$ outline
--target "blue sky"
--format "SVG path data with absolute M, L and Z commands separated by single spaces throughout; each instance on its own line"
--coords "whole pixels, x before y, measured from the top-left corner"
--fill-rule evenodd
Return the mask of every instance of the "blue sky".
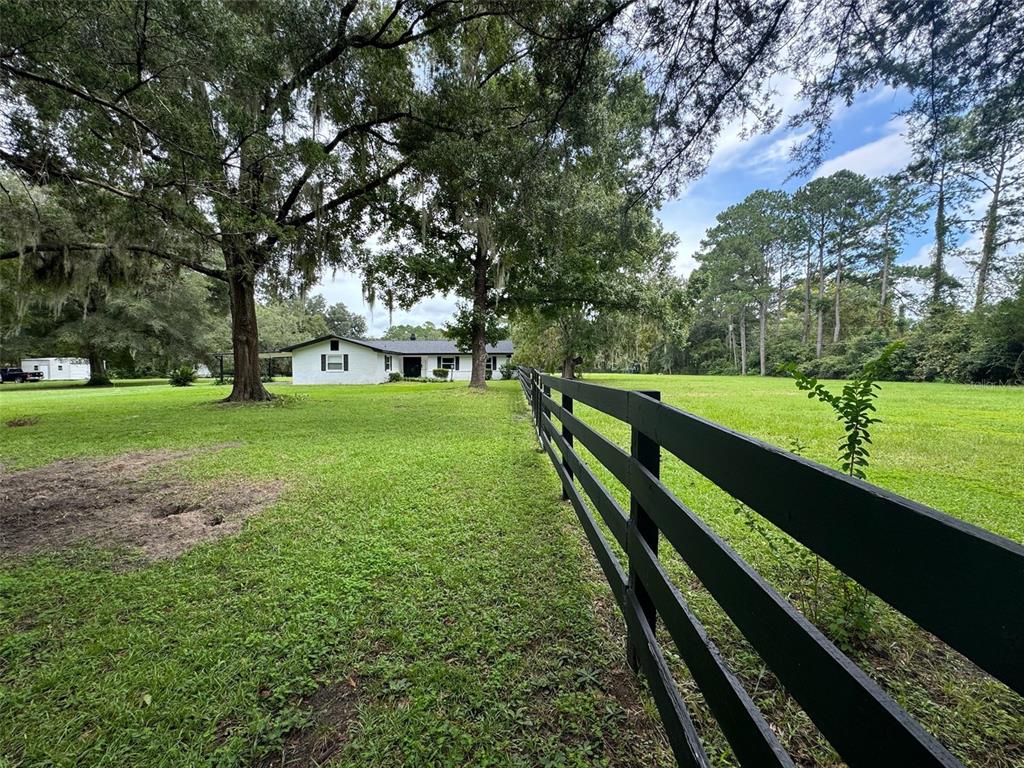
M 800 132 L 785 128 L 786 118 L 800 108 L 796 84 L 784 78 L 777 86 L 777 103 L 783 116 L 778 129 L 766 135 L 746 136 L 742 122 L 730 125 L 723 133 L 705 175 L 687 187 L 679 197 L 666 203 L 658 213 L 665 227 L 680 236 L 675 266 L 680 275 L 687 276 L 695 265 L 693 256 L 707 228 L 712 225 L 718 212 L 759 188 L 780 188 L 793 191 L 814 176 L 827 175 L 844 168 L 870 176 L 879 176 L 904 168 L 912 157 L 904 135 L 904 121 L 897 115 L 907 102 L 906 95 L 883 87 L 862 95 L 850 105 L 837 109 L 832 122 L 833 142 L 823 163 L 803 178 L 787 179 L 792 169 L 788 151 L 801 137 Z M 378 307 L 372 312 L 363 302 L 358 276 L 340 272 L 336 276 L 327 275 L 315 291 L 323 294 L 329 303 L 342 301 L 351 309 L 367 315 L 371 336 L 386 332 L 389 320 L 386 308 Z M 395 311 L 394 323 L 421 323 L 429 320 L 440 325 L 451 318 L 456 300 L 446 296 L 436 296 L 418 304 L 409 311 Z M 927 233 L 906 243 L 904 254 L 899 261 L 927 264 L 929 241 Z M 951 265 L 955 274 L 959 265 Z

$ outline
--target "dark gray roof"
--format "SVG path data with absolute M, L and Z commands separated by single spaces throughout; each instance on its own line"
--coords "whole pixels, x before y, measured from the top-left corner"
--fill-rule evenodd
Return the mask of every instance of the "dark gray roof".
M 329 340 L 337 339 L 368 347 L 377 351 L 394 354 L 409 355 L 448 355 L 460 353 L 468 355 L 468 351 L 458 349 L 454 341 L 446 340 L 399 340 L 361 339 L 327 335 L 285 347 L 279 351 L 284 352 L 292 351 L 307 346 Z M 511 340 L 502 340 L 492 345 L 487 345 L 486 350 L 487 354 L 513 354 L 513 344 Z

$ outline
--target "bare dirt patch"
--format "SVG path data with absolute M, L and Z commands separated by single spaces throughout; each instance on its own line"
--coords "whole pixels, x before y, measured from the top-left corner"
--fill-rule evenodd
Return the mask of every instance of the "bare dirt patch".
M 32 426 L 39 423 L 39 417 L 33 416 L 29 417 L 25 417 L 12 419 L 5 422 L 6 426 L 11 427 L 19 427 Z
M 268 754 L 256 763 L 256 768 L 294 768 L 326 765 L 348 742 L 349 732 L 357 717 L 358 691 L 358 681 L 353 677 L 323 686 L 300 702 L 301 708 L 310 710 L 311 722 L 304 727 L 295 729 L 288 733 L 282 746 Z
M 106 549 L 138 549 L 146 560 L 173 558 L 201 543 L 238 532 L 246 519 L 274 501 L 282 490 L 278 483 L 259 483 L 238 479 L 195 482 L 176 474 L 172 463 L 208 450 L 221 450 L 228 444 L 198 450 L 134 452 L 107 458 L 62 460 L 42 467 L 17 471 L 0 468 L 0 558 L 54 552 L 85 545 Z

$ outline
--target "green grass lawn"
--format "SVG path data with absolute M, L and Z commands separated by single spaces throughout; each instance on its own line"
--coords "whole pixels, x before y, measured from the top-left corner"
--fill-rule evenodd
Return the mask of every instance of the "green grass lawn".
M 1024 388 L 928 383 L 882 382 L 877 407 L 882 422 L 873 428 L 869 481 L 939 510 L 1024 544 Z M 794 439 L 804 443 L 803 456 L 837 468 L 837 446 L 844 433 L 831 408 L 800 393 L 790 378 L 599 375 L 587 376 L 586 381 L 619 387 L 660 391 L 664 402 L 789 450 Z M 626 430 L 609 423 L 601 422 L 605 433 L 626 440 Z M 836 392 L 842 383 L 825 383 Z
M 6 382 L 0 385 L 0 395 L 5 394 L 11 395 L 21 392 L 30 392 L 42 390 L 63 389 L 72 389 L 85 388 L 87 379 L 75 380 L 52 380 L 20 383 Z M 112 381 L 112 385 L 119 388 L 140 386 L 163 385 L 167 384 L 167 378 L 141 378 L 139 379 L 116 379 Z
M 647 765 L 666 760 L 666 748 L 643 699 L 622 664 L 622 636 L 607 629 L 607 593 L 585 552 L 577 525 L 536 447 L 517 385 L 507 382 L 480 396 L 461 385 L 338 387 L 271 386 L 286 398 L 270 406 L 234 407 L 215 403 L 228 389 L 215 386 L 0 391 L 0 421 L 38 416 L 31 427 L 0 427 L 0 461 L 10 470 L 68 458 L 153 449 L 240 444 L 187 458 L 180 464 L 189 477 L 279 481 L 285 488 L 277 503 L 251 519 L 240 534 L 140 568 L 111 567 L 111 556 L 85 550 L 0 564 L 0 765 L 125 766 L 252 765 L 290 745 L 317 758 L 330 753 L 337 765 Z
M 340 745 L 331 765 L 651 765 L 672 763 L 645 701 L 622 666 L 622 626 L 569 506 L 560 503 L 555 475 L 537 449 L 518 384 L 497 382 L 482 396 L 460 384 L 305 387 L 271 384 L 283 400 L 250 408 L 216 404 L 228 389 L 205 383 L 190 388 L 0 389 L 0 460 L 9 470 L 63 459 L 156 449 L 239 444 L 183 459 L 179 466 L 190 478 L 279 482 L 284 490 L 275 504 L 249 520 L 241 534 L 199 547 L 176 559 L 125 569 L 108 554 L 85 550 L 0 564 L 0 766 L 9 765 L 248 765 L 311 742 Z M 883 384 L 869 480 L 1015 540 L 1023 541 L 1024 391 L 934 384 Z M 880 607 L 877 636 L 886 653 L 864 650 L 856 659 L 968 765 L 1024 766 L 1024 702 Z M 796 438 L 809 458 L 831 464 L 842 431 L 828 410 L 782 379 L 594 375 L 587 381 L 660 391 L 669 403 L 787 448 Z M 669 568 L 723 652 L 801 763 L 836 763 L 800 709 L 786 696 L 681 562 L 666 553 Z M 665 482 L 782 589 L 787 579 L 731 500 L 670 457 L 663 466 Z M 680 663 L 672 662 L 715 764 L 732 765 L 729 750 Z M 577 413 L 625 445 L 625 427 L 580 405 Z M 38 416 L 30 427 L 5 427 L 2 421 Z
M 912 383 L 883 383 L 877 405 L 881 421 L 872 431 L 870 481 L 1016 541 L 1024 541 L 1024 389 Z M 867 647 L 850 649 L 851 656 L 967 765 L 1024 766 L 1024 700 L 876 600 L 872 606 L 875 623 L 873 640 Z M 803 456 L 834 467 L 843 430 L 830 408 L 799 392 L 790 378 L 601 375 L 588 375 L 585 381 L 625 388 L 660 391 L 662 401 L 789 450 L 797 440 Z M 767 716 L 780 727 L 784 744 L 802 761 L 832 765 L 837 759 L 794 702 L 780 691 L 767 669 L 688 568 L 674 554 L 663 552 L 668 570 Z M 662 478 L 671 489 L 799 608 L 802 585 L 795 580 L 791 560 L 779 561 L 765 538 L 751 529 L 748 516 L 738 512 L 736 502 L 674 457 L 663 452 Z M 696 711 L 712 755 L 727 761 L 731 753 L 680 663 L 675 668 L 689 705 Z M 629 427 L 593 409 L 576 404 L 576 414 L 628 450 Z M 602 469 L 599 474 L 624 505 L 629 497 L 611 475 Z M 789 539 L 768 524 L 776 539 Z M 842 383 L 826 383 L 836 392 Z

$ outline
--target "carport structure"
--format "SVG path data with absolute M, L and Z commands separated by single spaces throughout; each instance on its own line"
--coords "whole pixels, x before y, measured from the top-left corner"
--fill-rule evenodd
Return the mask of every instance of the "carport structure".
M 270 377 L 272 363 L 273 359 L 286 358 L 290 360 L 292 356 L 291 352 L 277 351 L 279 352 L 263 352 L 259 353 L 259 357 L 260 361 L 267 360 L 266 374 Z M 225 376 L 224 367 L 225 358 L 233 358 L 233 352 L 228 352 L 224 353 L 218 353 L 213 356 L 218 360 L 219 368 L 219 378 L 222 382 Z

